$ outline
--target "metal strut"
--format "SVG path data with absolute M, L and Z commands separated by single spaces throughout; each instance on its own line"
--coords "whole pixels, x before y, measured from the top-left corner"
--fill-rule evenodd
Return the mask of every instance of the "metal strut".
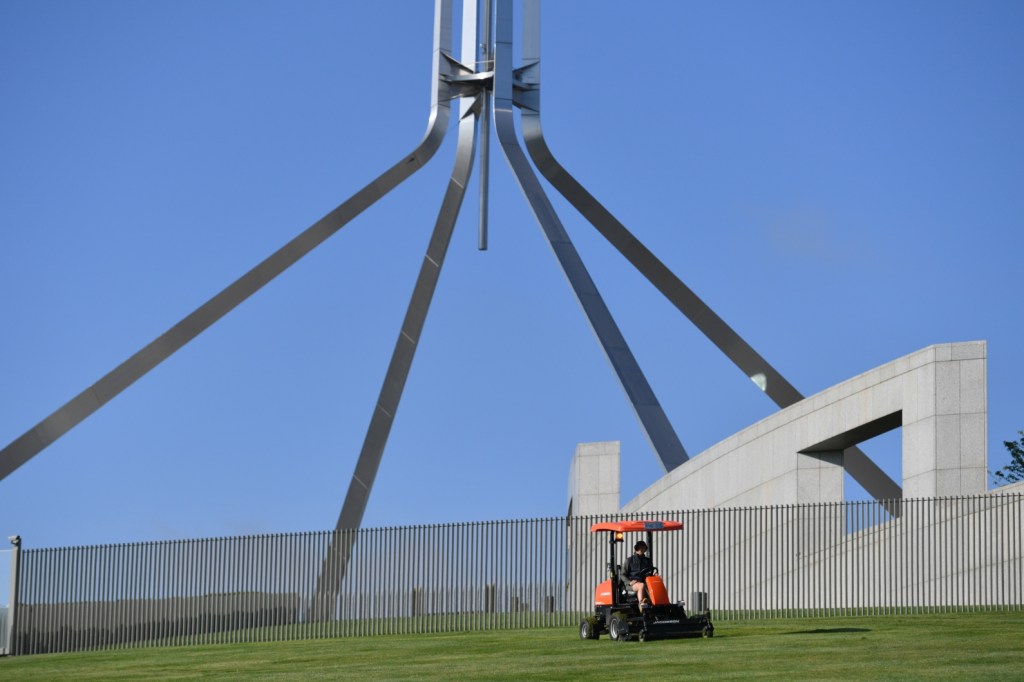
M 460 72 L 446 79 L 457 83 L 474 85 L 460 93 L 465 97 L 474 97 L 474 101 L 463 100 L 465 110 L 460 120 L 455 162 L 437 219 L 395 346 L 343 506 L 336 525 L 338 529 L 359 528 L 372 487 L 427 316 L 471 174 L 476 146 L 476 125 L 489 73 L 475 73 L 475 68 L 448 59 Z M 463 59 L 473 65 L 476 55 L 476 23 L 475 0 L 463 7 Z
M 422 332 L 471 174 L 476 145 L 476 126 L 489 75 L 446 56 L 455 73 L 441 77 L 454 84 L 454 94 L 471 100 L 463 99 L 464 112 L 459 123 L 456 157 L 448 185 L 393 352 L 336 526 L 336 533 L 331 537 L 317 581 L 315 613 L 319 620 L 330 619 L 340 581 L 345 575 L 361 523 Z M 474 1 L 463 9 L 462 55 L 464 60 L 472 65 L 476 60 L 476 14 Z
M 518 92 L 515 104 L 520 105 L 522 134 L 530 156 L 539 171 L 602 235 L 721 351 L 780 407 L 784 408 L 803 400 L 804 396 L 727 324 L 623 225 L 555 159 L 544 138 L 541 121 L 540 72 L 540 0 L 523 0 L 522 59 L 525 65 L 516 71 Z M 876 499 L 886 501 L 902 498 L 902 488 L 855 445 L 844 451 L 843 464 L 848 473 Z M 898 505 L 889 511 L 898 512 Z
M 307 254 L 427 163 L 439 147 L 445 135 L 450 117 L 451 84 L 443 78 L 450 73 L 450 65 L 442 56 L 451 50 L 452 0 L 436 0 L 434 17 L 433 66 L 432 70 L 435 86 L 432 90 L 427 130 L 419 145 L 392 167 L 150 343 L 0 451 L 0 481 L 6 477 L 169 357 Z
M 647 437 L 665 470 L 670 471 L 687 460 L 688 456 L 643 373 L 540 184 L 517 140 L 513 113 L 517 73 L 512 66 L 513 19 L 511 1 L 498 0 L 496 14 L 494 96 L 494 123 L 499 142 L 516 179 L 526 198 L 606 355 L 623 387 Z

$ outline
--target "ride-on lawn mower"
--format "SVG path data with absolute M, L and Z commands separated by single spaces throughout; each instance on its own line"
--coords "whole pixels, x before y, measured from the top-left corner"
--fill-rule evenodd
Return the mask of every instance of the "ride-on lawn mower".
M 626 532 L 645 531 L 647 545 L 653 557 L 653 533 L 682 530 L 682 523 L 675 521 L 626 521 L 593 524 L 591 532 L 609 532 L 609 545 L 608 578 L 595 589 L 595 614 L 580 621 L 580 639 L 598 639 L 602 632 L 607 632 L 611 640 L 622 641 L 701 636 L 712 637 L 714 630 L 708 610 L 687 614 L 682 601 L 670 603 L 668 593 L 656 567 L 649 569 L 644 577 L 649 604 L 641 605 L 624 572 L 625 562 L 619 563 L 616 559 L 616 548 L 623 540 Z

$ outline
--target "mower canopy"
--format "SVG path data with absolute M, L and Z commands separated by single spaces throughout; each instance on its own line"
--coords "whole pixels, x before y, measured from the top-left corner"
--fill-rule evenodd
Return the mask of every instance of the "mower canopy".
M 683 524 L 677 521 L 657 521 L 637 520 L 633 521 L 607 522 L 596 523 L 591 526 L 591 532 L 609 531 L 616 532 L 641 532 L 648 531 L 653 532 L 682 530 Z

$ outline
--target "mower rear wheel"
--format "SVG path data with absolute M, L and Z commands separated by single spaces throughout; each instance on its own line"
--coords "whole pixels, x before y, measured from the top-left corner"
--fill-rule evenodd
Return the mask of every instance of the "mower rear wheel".
M 598 632 L 589 619 L 583 619 L 580 624 L 580 630 L 579 632 L 581 640 L 593 640 L 598 639 Z

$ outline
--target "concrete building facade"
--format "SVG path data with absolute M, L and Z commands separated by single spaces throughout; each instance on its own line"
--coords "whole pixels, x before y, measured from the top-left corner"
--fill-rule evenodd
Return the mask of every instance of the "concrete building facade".
M 571 515 L 583 515 L 662 510 L 836 502 L 843 500 L 843 450 L 895 428 L 902 428 L 902 485 L 904 498 L 940 497 L 979 494 L 987 491 L 987 447 L 986 342 L 979 341 L 933 345 L 895 360 L 819 392 L 736 433 L 674 469 L 622 506 L 619 500 L 619 444 L 615 442 L 580 444 L 573 458 L 569 482 L 569 507 Z

